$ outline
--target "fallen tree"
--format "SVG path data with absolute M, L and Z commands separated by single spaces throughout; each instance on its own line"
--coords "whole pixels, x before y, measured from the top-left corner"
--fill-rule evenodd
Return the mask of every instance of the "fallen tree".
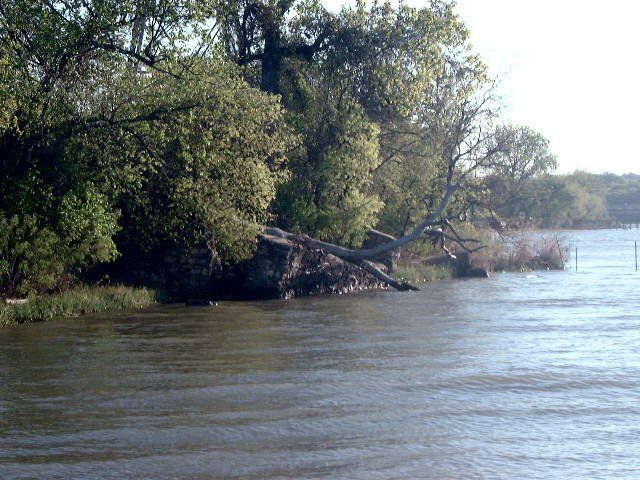
M 383 282 L 400 291 L 419 290 L 419 288 L 406 282 L 395 279 L 386 273 L 373 262 L 374 258 L 425 237 L 440 245 L 441 251 L 454 258 L 456 257 L 447 246 L 446 241 L 453 242 L 459 248 L 468 253 L 479 250 L 482 246 L 471 248 L 467 244 L 480 244 L 478 240 L 463 237 L 459 235 L 449 218 L 444 215 L 458 186 L 449 179 L 447 185 L 446 192 L 437 209 L 428 216 L 408 234 L 397 239 L 371 248 L 355 249 L 348 248 L 313 238 L 306 235 L 294 234 L 275 227 L 267 227 L 263 230 L 268 234 L 301 244 L 308 248 L 321 250 L 362 268 Z

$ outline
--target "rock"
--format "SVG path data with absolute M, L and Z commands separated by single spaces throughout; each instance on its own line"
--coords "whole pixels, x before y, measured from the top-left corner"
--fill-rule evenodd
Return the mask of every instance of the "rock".
M 28 303 L 29 302 L 28 298 L 19 299 L 5 298 L 4 303 L 8 305 L 23 305 Z
M 476 278 L 489 278 L 489 273 L 486 269 L 479 267 L 471 267 L 473 268 L 469 268 L 466 272 L 465 277 Z
M 201 299 L 187 299 L 185 303 L 185 306 L 189 307 L 200 306 L 217 306 L 218 304 L 217 302 L 209 300 Z
M 166 279 L 163 285 L 171 295 L 181 298 L 189 298 L 204 295 L 208 296 L 213 294 L 213 285 L 220 274 L 222 269 L 221 261 L 218 257 L 213 239 L 205 244 L 188 248 L 179 248 L 170 252 L 165 256 L 164 263 L 166 270 Z
M 462 252 L 457 254 L 456 265 L 456 274 L 458 277 L 479 278 L 488 278 L 490 273 L 484 268 L 473 265 L 472 259 L 472 255 L 466 252 Z

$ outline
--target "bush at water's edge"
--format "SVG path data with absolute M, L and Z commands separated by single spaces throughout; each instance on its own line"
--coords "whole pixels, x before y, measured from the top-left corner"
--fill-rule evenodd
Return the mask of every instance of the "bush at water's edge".
M 477 240 L 477 242 L 468 242 L 468 246 L 475 248 L 481 246 L 481 249 L 469 255 L 461 249 L 452 248 L 455 258 L 443 254 L 437 246 L 429 242 L 423 242 L 410 246 L 403 251 L 394 276 L 414 283 L 424 283 L 432 281 L 464 277 L 487 277 L 489 272 L 502 271 L 563 270 L 567 261 L 569 252 L 566 240 L 560 234 L 546 233 L 535 231 L 498 232 L 485 228 L 468 227 L 461 231 L 463 237 Z
M 83 286 L 59 293 L 41 296 L 30 299 L 25 304 L 11 305 L 0 304 L 0 327 L 12 324 L 45 321 L 57 318 L 70 317 L 91 313 L 123 309 L 142 308 L 158 302 L 158 293 L 151 289 L 118 285 L 116 286 Z
M 569 251 L 566 241 L 560 234 L 545 234 L 528 231 L 522 231 L 505 234 L 502 238 L 483 238 L 486 248 L 473 255 L 473 264 L 491 271 L 520 271 L 543 270 L 562 270 L 567 262 Z

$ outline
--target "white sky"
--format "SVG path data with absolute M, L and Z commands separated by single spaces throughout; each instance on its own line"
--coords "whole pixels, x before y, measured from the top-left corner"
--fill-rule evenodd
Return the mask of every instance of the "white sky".
M 610 0 L 606 2 L 585 0 L 458 0 L 457 11 L 471 31 L 471 42 L 494 74 L 502 78 L 500 92 L 506 105 L 505 118 L 517 124 L 529 125 L 549 138 L 559 161 L 559 172 L 569 172 L 579 169 L 595 172 L 640 173 L 640 153 L 635 147 L 640 119 L 640 0 Z M 338 0 L 325 0 L 329 8 L 345 3 Z M 426 5 L 425 1 L 407 0 L 411 6 Z

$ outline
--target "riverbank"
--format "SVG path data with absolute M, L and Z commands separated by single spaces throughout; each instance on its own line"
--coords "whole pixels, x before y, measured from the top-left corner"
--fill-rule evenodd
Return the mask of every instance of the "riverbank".
M 256 256 L 244 270 L 221 281 L 213 282 L 208 277 L 204 283 L 205 289 L 171 295 L 170 299 L 208 305 L 211 300 L 230 299 L 287 298 L 331 293 L 338 294 L 385 287 L 383 283 L 370 276 L 366 271 L 330 255 L 279 239 L 263 236 Z M 500 239 L 481 231 L 482 243 L 487 247 L 471 255 L 465 252 L 458 252 L 453 256 L 442 254 L 428 255 L 405 252 L 401 258 L 399 252 L 390 253 L 388 258 L 380 258 L 380 268 L 389 269 L 393 277 L 411 283 L 421 284 L 442 280 L 471 277 L 487 277 L 492 271 L 513 271 L 563 269 L 566 260 L 567 248 L 563 240 L 556 235 L 546 236 L 523 232 Z M 63 292 L 36 297 L 20 304 L 0 304 L 0 327 L 13 324 L 37 322 L 92 313 L 141 308 L 167 300 L 158 293 L 169 290 L 119 285 L 109 286 L 82 286 Z M 175 274 L 183 284 L 188 278 L 188 269 Z M 186 266 L 192 267 L 192 263 L 185 257 Z
M 146 307 L 160 301 L 158 292 L 148 288 L 116 285 L 114 286 L 83 286 L 59 293 L 45 295 L 30 299 L 26 303 L 14 304 L 0 304 L 0 327 L 15 324 L 41 322 L 57 318 L 74 317 L 90 313 L 105 312 L 126 309 L 137 309 Z

